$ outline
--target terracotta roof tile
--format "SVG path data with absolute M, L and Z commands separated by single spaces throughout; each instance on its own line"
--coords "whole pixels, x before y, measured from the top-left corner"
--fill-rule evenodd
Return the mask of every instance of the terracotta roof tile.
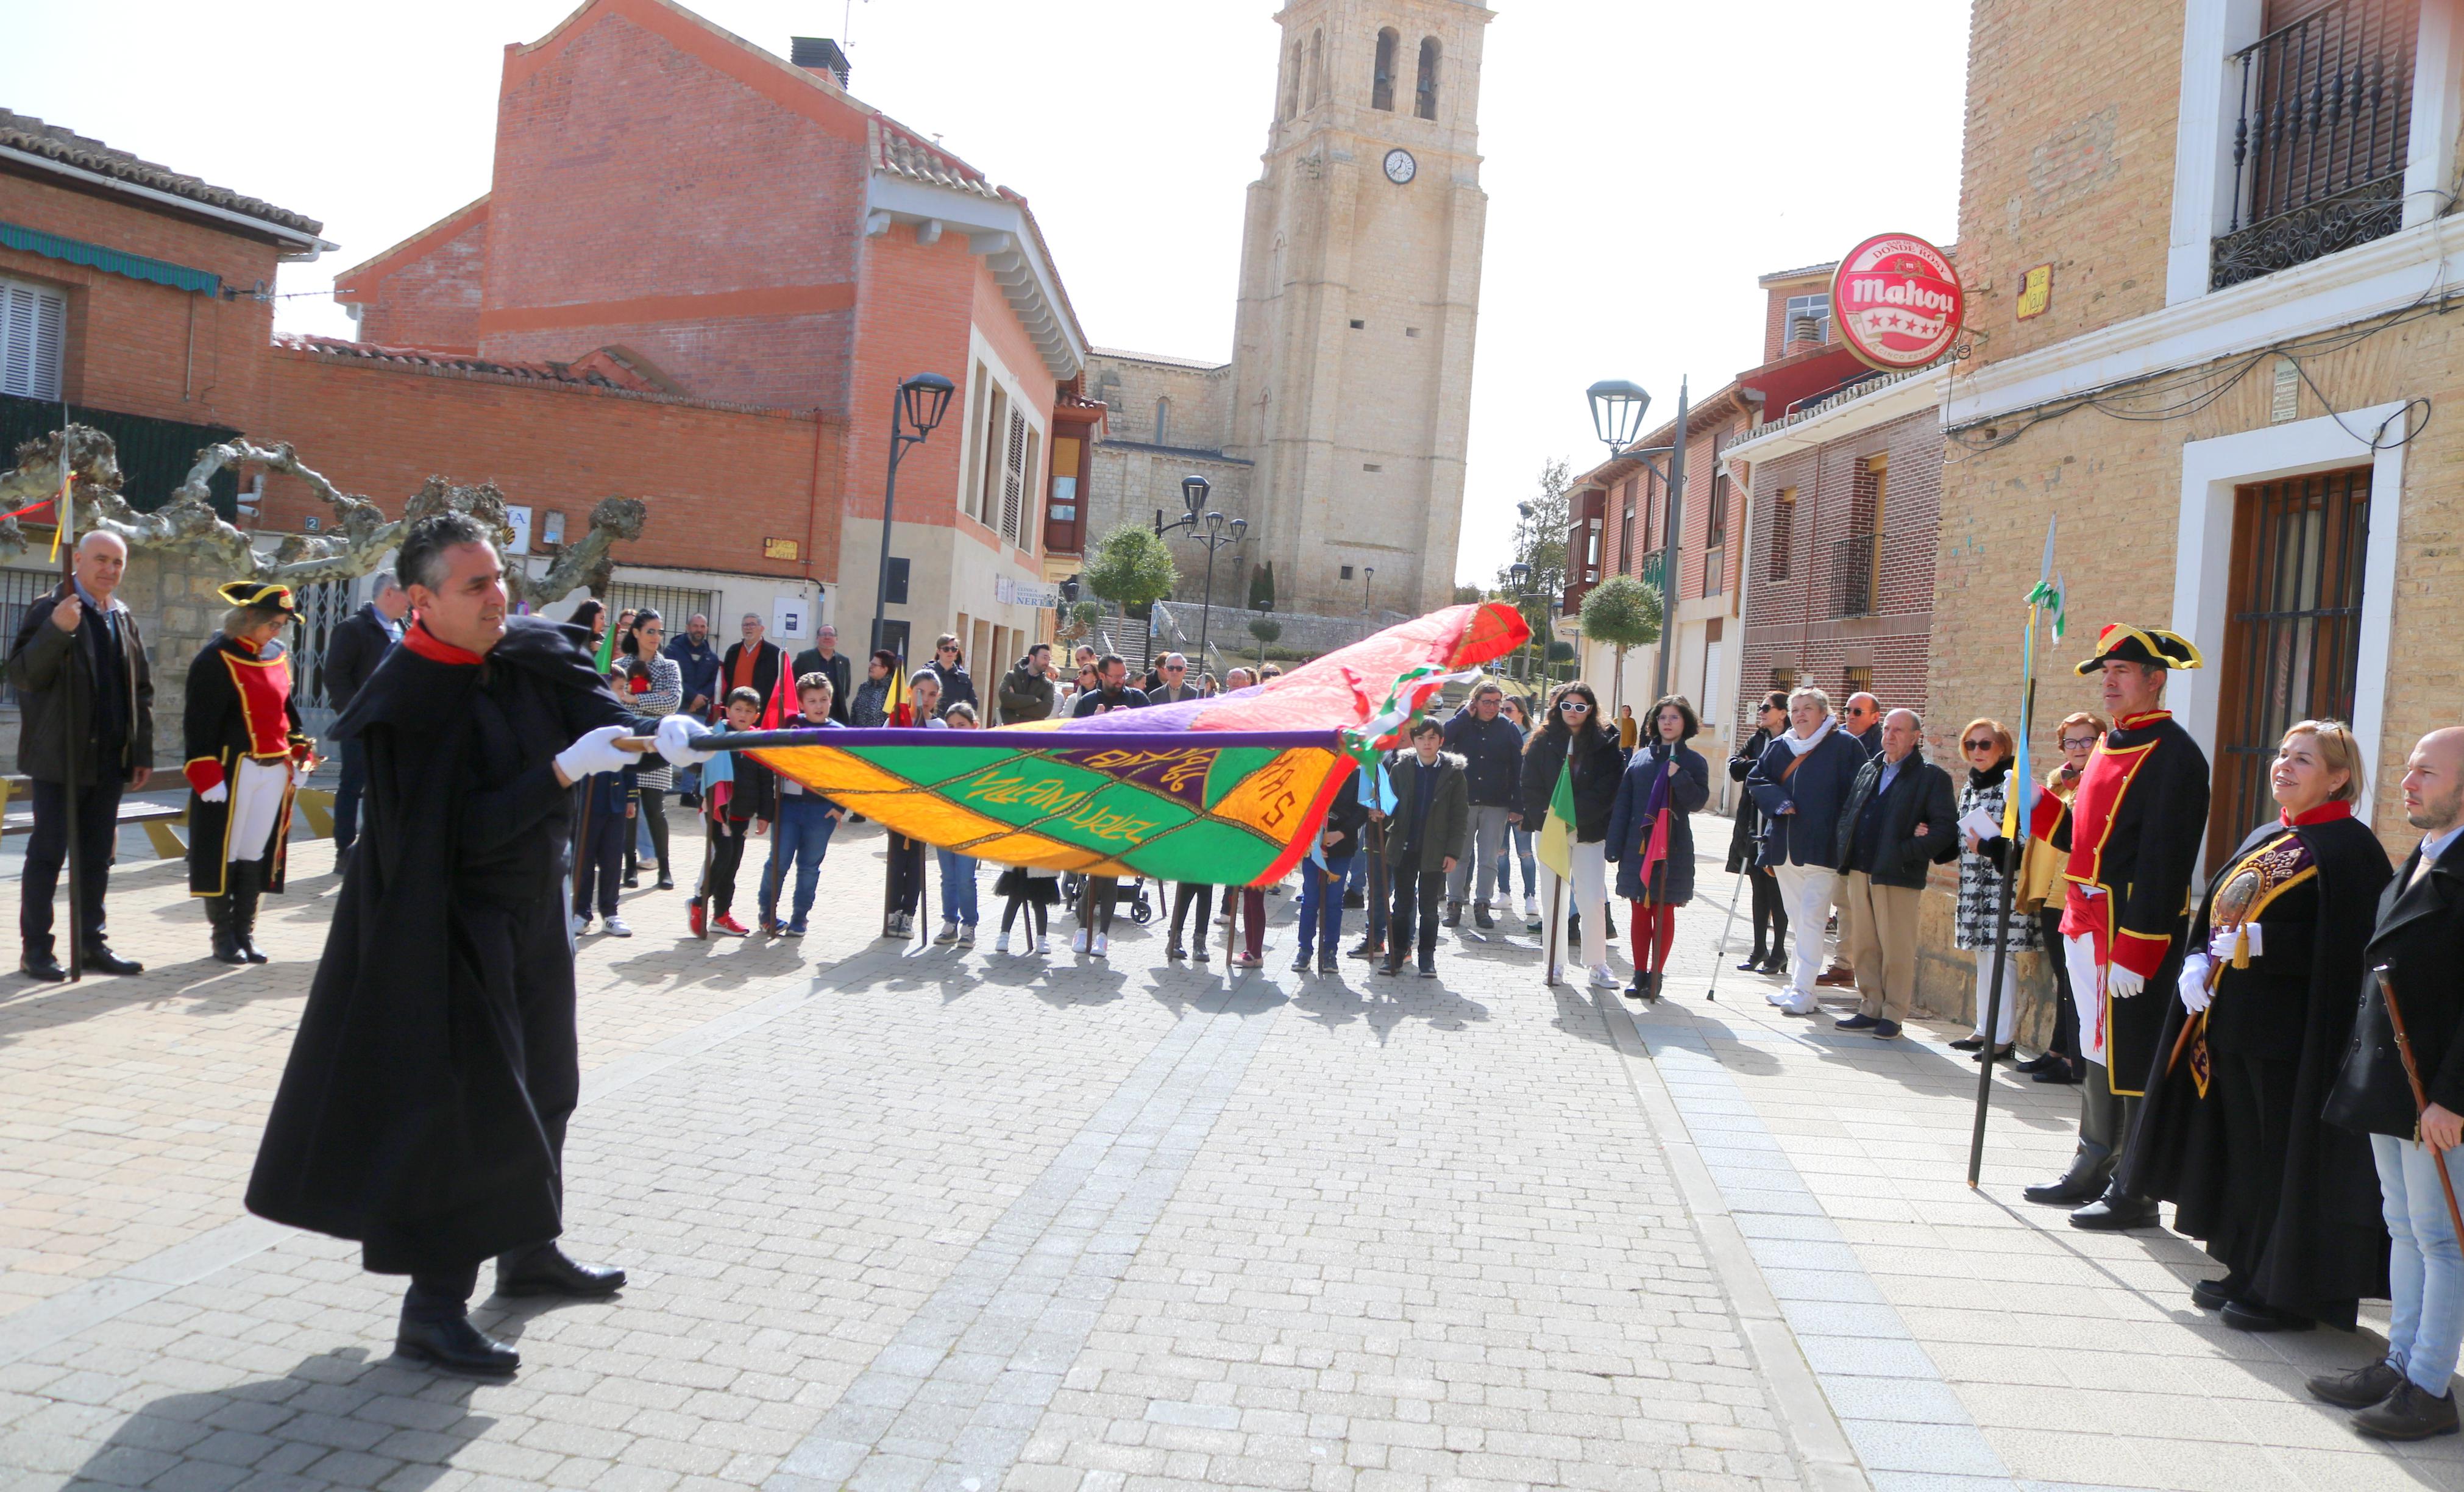
M 240 213 L 313 235 L 321 233 L 323 225 L 317 220 L 175 171 L 44 121 L 0 108 L 0 145 L 38 155 L 100 175 Z

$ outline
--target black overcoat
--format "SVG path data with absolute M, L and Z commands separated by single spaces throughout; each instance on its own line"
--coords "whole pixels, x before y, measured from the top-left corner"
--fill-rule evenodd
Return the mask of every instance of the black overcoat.
M 2387 1247 L 2375 1164 L 2365 1136 L 2324 1123 L 2321 1115 L 2350 1040 L 2372 911 L 2390 874 L 2385 850 L 2366 825 L 2346 817 L 2294 828 L 2318 870 L 2308 927 L 2260 916 L 2265 937 L 2260 957 L 2218 979 L 2206 1033 L 2213 1045 L 2261 1053 L 2291 1064 L 2284 1167 L 2273 1189 L 2229 1165 L 2217 1089 L 2201 1098 L 2189 1051 L 2171 1057 L 2190 1019 L 2174 987 L 2149 988 L 2140 998 L 2162 998 L 2167 1012 L 2138 1124 L 2127 1152 L 2121 1182 L 2130 1193 L 2177 1202 L 2176 1229 L 2195 1239 L 2215 1240 L 2241 1225 L 2254 1195 L 2274 1195 L 2276 1211 L 2251 1293 L 2272 1306 L 2329 1320 L 2349 1314 L 2354 1300 L 2386 1296 Z M 2216 894 L 2235 864 L 2286 830 L 2274 823 L 2255 831 L 2216 870 L 2188 941 L 2193 950 L 2206 947 Z M 2228 1021 L 2249 1027 L 2227 1035 Z
M 1579 843 L 1605 843 L 1617 787 L 1625 766 L 1614 726 L 1587 724 L 1573 731 L 1544 726 L 1525 742 L 1521 779 L 1522 828 L 1536 836 L 1546 828 L 1550 804 L 1571 748 L 1573 765 L 1572 785 L 1576 814 L 1574 840 Z
M 451 1267 L 556 1237 L 561 1231 L 559 1142 L 579 1090 L 571 945 L 562 935 L 562 874 L 575 793 L 556 783 L 552 757 L 574 738 L 601 724 L 655 730 L 627 713 L 594 669 L 583 629 L 516 616 L 499 645 L 477 664 L 438 661 L 407 641 L 387 653 L 341 722 L 364 743 L 367 760 L 363 845 L 352 860 L 247 1191 L 249 1210 L 274 1220 L 360 1241 L 367 1268 L 393 1274 Z
M 1681 906 L 1690 902 L 1695 890 L 1695 853 L 1691 821 L 1709 800 L 1708 765 L 1700 754 L 1680 743 L 1674 750 L 1678 772 L 1669 781 L 1662 811 L 1669 815 L 1666 854 L 1646 889 L 1641 877 L 1641 866 L 1653 821 L 1646 813 L 1654 775 L 1665 775 L 1668 758 L 1647 743 L 1633 752 L 1616 792 L 1604 854 L 1617 866 L 1614 894 L 1633 902 L 1648 898 L 1659 905 Z
M 2408 1037 L 2429 1101 L 2464 1113 L 2464 838 L 2459 838 L 2416 880 L 2422 853 L 2417 845 L 2381 893 L 2373 929 L 2363 955 L 2364 980 L 2350 1041 L 2326 1112 L 2330 1122 L 2360 1132 L 2413 1138 L 2417 1111 L 2396 1048 L 2382 992 L 2371 972 L 2385 965 L 2394 984 Z
M 1733 817 L 1726 867 L 1729 874 L 1741 874 L 1758 862 L 1762 822 L 1759 806 L 1750 793 L 1740 793 Z M 1745 744 L 1727 759 L 1727 772 L 1732 780 L 1744 784 L 1774 736 L 1767 728 L 1758 727 Z
M 261 708 L 279 692 L 288 745 L 308 746 L 297 700 L 298 681 L 292 672 L 292 653 L 277 638 L 255 650 L 218 632 L 197 654 L 187 670 L 183 717 L 183 762 L 216 761 L 226 793 L 220 801 L 206 801 L 191 785 L 187 804 L 189 886 L 191 896 L 221 896 L 228 889 L 228 867 L 232 859 L 264 860 L 266 867 L 265 890 L 280 893 L 284 888 L 290 823 L 297 784 L 286 784 L 269 845 L 235 845 L 230 843 L 233 804 L 229 792 L 235 790 L 240 762 L 256 754 L 248 715 L 252 700 Z M 238 670 L 254 670 L 265 676 L 252 693 L 241 689 Z

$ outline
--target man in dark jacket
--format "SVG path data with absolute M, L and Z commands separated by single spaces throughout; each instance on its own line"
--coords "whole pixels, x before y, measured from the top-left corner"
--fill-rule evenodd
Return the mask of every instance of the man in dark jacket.
M 1155 671 L 1156 683 L 1145 691 L 1150 704 L 1156 705 L 1177 703 L 1199 697 L 1198 688 L 1188 681 L 1188 665 L 1185 656 L 1177 652 L 1166 652 L 1157 659 Z
M 1001 725 L 1039 721 L 1051 717 L 1056 708 L 1056 691 L 1050 675 L 1051 646 L 1040 642 L 1032 646 L 1021 662 L 1003 674 L 996 691 Z
M 2413 1440 L 2456 1431 L 2459 1414 L 2450 1384 L 2464 1335 L 2464 1284 L 2446 1185 L 2464 1190 L 2456 1151 L 2464 1141 L 2464 728 L 2447 728 L 2423 736 L 2410 755 L 2401 787 L 2407 821 L 2425 836 L 2383 891 L 2365 964 L 2386 976 L 2365 977 L 2351 1047 L 2324 1109 L 2328 1122 L 2370 1135 L 2391 1240 L 2389 1348 L 2384 1360 L 2351 1372 L 2314 1377 L 2308 1387 L 2318 1398 L 2355 1410 L 2354 1429 L 2380 1438 Z M 2417 1110 L 2404 1061 L 2408 1051 L 2427 1103 Z M 2391 997 L 2404 1024 L 2401 1052 L 2387 1006 Z
M 96 530 L 80 538 L 72 560 L 72 579 L 26 610 L 6 667 L 21 707 L 19 766 L 33 780 L 33 820 L 21 882 L 21 970 L 39 980 L 57 982 L 68 976 L 54 955 L 53 901 L 63 861 L 68 855 L 69 780 L 74 772 L 77 836 L 77 946 L 82 969 L 120 975 L 142 973 L 142 965 L 115 955 L 106 945 L 104 906 L 121 793 L 143 789 L 150 776 L 154 747 L 153 692 L 148 658 L 134 616 L 115 596 L 126 565 L 128 547 L 116 535 Z
M 1475 926 L 1485 930 L 1494 926 L 1491 911 L 1496 865 L 1507 846 L 1510 826 L 1519 821 L 1522 733 L 1500 715 L 1503 692 L 1495 683 L 1482 682 L 1466 705 L 1444 727 L 1443 749 L 1464 759 L 1469 807 L 1465 838 L 1448 880 L 1445 926 L 1459 926 L 1467 891 L 1474 889 L 1473 867 L 1478 871 L 1474 911 Z
M 1766 822 L 1760 862 L 1771 869 L 1796 936 L 1792 985 L 1766 998 L 1793 1014 L 1811 1015 L 1819 1010 L 1815 988 L 1824 959 L 1823 932 L 1837 887 L 1838 819 L 1858 774 L 1867 760 L 1863 748 L 1843 731 L 1824 691 L 1808 686 L 1793 691 L 1789 700 L 1791 731 L 1772 742 L 1746 781 Z
M 368 746 L 368 828 L 386 852 L 355 858 L 347 876 L 246 1193 L 250 1210 L 276 1221 L 359 1241 L 370 1271 L 410 1276 L 395 1349 L 399 1356 L 463 1376 L 507 1377 L 519 1359 L 472 1327 L 466 1313 L 481 1260 L 495 1256 L 497 1293 L 605 1297 L 625 1284 L 623 1271 L 583 1266 L 562 1254 L 562 1139 L 580 1094 L 574 964 L 561 887 L 578 780 L 636 764 L 615 738 L 657 728 L 627 712 L 596 670 L 582 630 L 509 612 L 502 567 L 485 530 L 466 515 L 449 512 L 415 523 L 401 543 L 400 569 L 419 616 L 341 723 Z
M 1864 750 L 1869 759 L 1881 755 L 1883 712 L 1876 696 L 1860 690 L 1851 694 L 1841 710 L 1842 723 L 1847 732 Z
M 392 572 L 383 572 L 374 579 L 370 603 L 336 627 L 326 647 L 321 672 L 326 704 L 340 716 L 346 711 L 387 650 L 400 639 L 410 602 Z M 340 779 L 335 794 L 333 815 L 336 866 L 340 870 L 346 863 L 356 838 L 359 807 L 364 781 L 364 752 L 354 739 L 341 739 Z
M 800 687 L 803 679 L 817 671 L 831 679 L 832 689 L 828 718 L 843 726 L 848 724 L 848 701 L 852 695 L 850 661 L 837 648 L 838 635 L 834 625 L 825 624 L 817 629 L 816 647 L 803 651 L 796 656 L 791 669 L 791 687 Z
M 1859 769 L 1837 822 L 1837 866 L 1844 876 L 1843 921 L 1854 929 L 1853 964 L 1862 998 L 1858 1013 L 1834 1022 L 1837 1030 L 1865 1032 L 1881 1041 L 1898 1037 L 1912 998 L 1916 973 L 1919 914 L 1928 868 L 1958 854 L 1957 801 L 1949 775 L 1925 759 L 1921 751 L 1922 722 L 1913 711 L 1892 710 L 1881 724 L 1882 753 Z
M 1434 957 L 1444 878 L 1455 869 L 1468 821 L 1468 798 L 1463 758 L 1441 752 L 1443 728 L 1424 715 L 1412 725 L 1412 751 L 1393 753 L 1384 764 L 1396 807 L 1386 818 L 1385 863 L 1394 890 L 1388 920 L 1388 953 L 1378 972 L 1390 976 L 1399 973 L 1407 946 L 1413 943 L 1417 911 L 1419 975 L 1436 977 Z
M 768 706 L 789 662 L 783 650 L 765 637 L 766 626 L 758 614 L 746 613 L 740 621 L 741 641 L 729 647 L 720 659 L 718 687 L 721 699 L 737 688 L 752 688 Z

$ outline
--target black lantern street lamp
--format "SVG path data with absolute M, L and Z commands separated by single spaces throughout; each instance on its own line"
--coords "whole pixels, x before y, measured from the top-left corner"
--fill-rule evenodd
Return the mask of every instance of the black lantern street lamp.
M 1657 650 L 1655 698 L 1667 696 L 1672 647 L 1671 633 L 1676 622 L 1675 599 L 1678 545 L 1682 523 L 1689 399 L 1688 384 L 1682 380 L 1672 446 L 1640 449 L 1633 444 L 1639 439 L 1651 396 L 1629 381 L 1602 381 L 1586 390 L 1597 435 L 1612 450 L 1612 459 L 1635 457 L 1661 481 L 1668 494 L 1661 569 L 1663 618 Z M 1669 457 L 1666 469 L 1649 459 L 1656 454 Z
M 1372 583 L 1374 580 L 1375 566 L 1364 566 L 1363 572 L 1364 587 L 1364 615 L 1370 610 L 1372 602 Z
M 1529 588 L 1533 576 L 1532 566 L 1520 560 L 1508 565 L 1507 574 L 1513 589 L 1519 610 L 1528 611 L 1530 603 L 1539 598 Z M 1523 679 L 1529 684 L 1531 670 L 1527 660 Z M 1539 635 L 1538 628 L 1530 628 L 1531 638 L 1536 639 Z M 1545 647 L 1542 655 L 1545 667 Z
M 920 373 L 904 380 L 896 389 L 886 488 L 874 613 L 871 630 L 871 648 L 878 651 L 884 647 L 886 603 L 898 468 L 908 447 L 922 443 L 943 419 L 956 387 L 952 381 L 937 373 Z M 912 428 L 912 433 L 902 429 L 902 425 Z
M 1185 475 L 1180 482 L 1186 513 L 1167 525 L 1163 520 L 1161 509 L 1156 511 L 1155 531 L 1159 538 L 1177 529 L 1188 529 L 1190 538 L 1206 547 L 1207 559 L 1201 612 L 1201 629 L 1199 668 L 1205 669 L 1211 624 L 1212 573 L 1217 550 L 1243 541 L 1249 523 L 1243 518 L 1227 519 L 1221 512 L 1202 511 L 1211 486 L 1204 476 L 1194 473 Z

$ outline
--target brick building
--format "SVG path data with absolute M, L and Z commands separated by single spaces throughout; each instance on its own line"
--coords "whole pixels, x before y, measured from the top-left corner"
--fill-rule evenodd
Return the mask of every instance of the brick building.
M 1765 627 L 1762 651 L 1739 652 L 1744 622 L 1772 602 L 1761 589 L 1747 594 L 1740 581 L 1764 573 L 1748 566 L 1749 548 L 1763 542 L 1759 531 L 1749 537 L 1747 492 L 1729 456 L 1764 428 L 1871 376 L 1829 333 L 1825 266 L 1764 278 L 1770 307 L 1762 363 L 1688 406 L 1683 501 L 1678 504 L 1675 585 L 1665 585 L 1669 511 L 1666 455 L 1617 457 L 1578 476 L 1571 490 L 1568 576 L 1560 625 L 1572 636 L 1583 599 L 1603 578 L 1623 573 L 1661 588 L 1670 620 L 1663 643 L 1632 649 L 1621 660 L 1604 644 L 1578 639 L 1579 667 L 1611 712 L 1631 705 L 1640 719 L 1651 700 L 1661 647 L 1670 647 L 1668 690 L 1695 703 L 1707 734 L 1698 749 L 1723 755 L 1753 728 L 1736 705 L 1743 690 L 1760 691 L 1777 633 Z M 1641 450 L 1664 450 L 1675 443 L 1674 418 L 1637 442 Z M 1734 793 L 1723 773 L 1715 782 L 1715 805 L 1726 807 Z M 1795 542 L 1814 541 L 1811 523 Z
M 2169 625 L 2195 641 L 2207 667 L 2174 674 L 2167 702 L 2215 764 L 2209 865 L 2268 813 L 2263 766 L 2285 724 L 2308 715 L 2349 719 L 2370 756 L 2368 817 L 2393 850 L 2409 843 L 2396 797 L 2403 757 L 2420 733 L 2455 722 L 2460 672 L 2450 600 L 2464 586 L 2464 429 L 2435 414 L 2458 397 L 2464 333 L 2440 287 L 2455 274 L 2448 239 L 2464 119 L 2464 24 L 2453 7 L 2403 0 L 2211 0 L 2177 8 L 1987 0 L 1973 9 L 1960 234 L 1970 351 L 1947 390 L 1927 733 L 1938 755 L 1968 717 L 2013 713 L 2022 599 L 2035 578 L 2048 519 L 2060 518 L 2056 562 L 2070 590 L 2066 665 L 2108 619 Z M 2097 700 L 2093 683 L 2057 665 L 2042 674 L 2035 750 L 2049 755 L 2054 721 Z M 2312 118 L 2283 106 L 2357 77 L 2344 108 Z M 1927 980 L 1962 960 L 1929 936 Z
M 892 397 L 908 375 L 938 371 L 958 385 L 941 427 L 901 460 L 886 612 L 891 646 L 957 630 L 979 668 L 1008 658 L 1050 618 L 1039 605 L 1053 455 L 1076 458 L 1064 481 L 1083 483 L 1088 429 L 1101 418 L 1073 398 L 1086 345 L 1026 202 L 849 94 L 844 55 L 830 42 L 799 39 L 793 62 L 765 53 L 667 0 L 592 0 L 538 41 L 506 48 L 491 192 L 339 277 L 336 293 L 372 341 L 428 352 L 432 368 L 473 358 L 480 383 L 561 367 L 610 384 L 585 397 L 593 428 L 672 428 L 688 405 L 756 420 L 751 470 L 735 471 L 732 448 L 678 467 L 610 459 L 652 508 L 652 533 L 627 560 L 723 580 L 733 612 L 737 591 L 819 592 L 817 613 L 861 643 L 875 608 Z M 672 483 L 705 488 L 717 512 L 684 526 L 662 520 Z M 339 374 L 336 357 L 310 352 L 305 362 Z M 565 490 L 604 496 L 577 476 Z

